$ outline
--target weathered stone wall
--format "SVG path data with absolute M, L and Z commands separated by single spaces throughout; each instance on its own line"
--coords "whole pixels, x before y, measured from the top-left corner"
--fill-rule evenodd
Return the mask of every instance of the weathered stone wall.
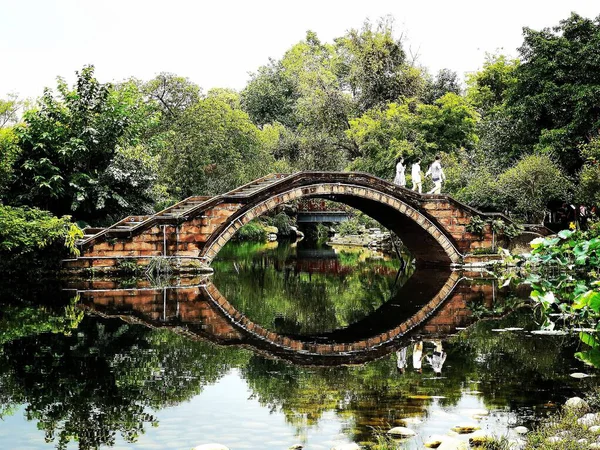
M 231 214 L 239 209 L 242 204 L 236 203 L 222 203 L 205 211 L 202 215 L 177 225 L 155 225 L 129 237 L 121 237 L 115 238 L 105 237 L 96 241 L 91 245 L 83 249 L 81 258 L 64 261 L 64 267 L 70 269 L 92 268 L 97 269 L 109 269 L 117 266 L 119 259 L 135 261 L 139 266 L 146 266 L 153 257 L 167 256 L 187 258 L 198 258 L 205 243 L 210 237 L 227 219 Z
M 481 236 L 467 231 L 466 227 L 470 222 L 474 214 L 471 210 L 464 207 L 456 202 L 452 202 L 447 199 L 426 198 L 422 202 L 422 207 L 428 215 L 435 219 L 439 226 L 451 235 L 461 253 L 466 254 L 478 249 L 485 248 L 491 248 L 493 244 L 493 236 L 491 228 L 489 224 L 485 225 L 484 231 Z

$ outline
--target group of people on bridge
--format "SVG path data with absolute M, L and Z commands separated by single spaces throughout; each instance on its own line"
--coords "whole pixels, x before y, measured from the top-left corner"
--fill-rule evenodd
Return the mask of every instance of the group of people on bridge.
M 426 193 L 430 194 L 441 194 L 442 182 L 446 180 L 446 177 L 441 166 L 441 157 L 438 155 L 427 171 L 424 177 L 431 176 L 434 186 L 431 190 Z M 422 193 L 422 184 L 423 180 L 421 174 L 421 158 L 417 158 L 411 166 L 411 172 L 412 190 Z M 404 158 L 400 157 L 397 162 L 396 167 L 396 174 L 394 180 L 395 184 L 402 187 L 406 187 L 406 167 L 404 164 Z

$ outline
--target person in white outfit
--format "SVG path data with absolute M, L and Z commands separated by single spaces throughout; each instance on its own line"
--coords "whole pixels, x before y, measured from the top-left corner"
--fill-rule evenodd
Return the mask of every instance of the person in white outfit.
M 404 373 L 407 366 L 407 347 L 404 347 L 396 352 L 397 356 L 397 368 L 399 372 Z
M 424 342 L 420 341 L 414 344 L 412 358 L 413 356 L 413 367 L 417 372 L 421 373 L 422 371 L 423 349 L 423 343 Z
M 435 348 L 432 357 L 426 356 L 428 362 L 432 367 L 435 373 L 439 375 L 442 371 L 442 367 L 448 355 L 443 350 L 442 342 L 439 340 L 433 341 Z
M 438 155 L 427 171 L 426 176 L 430 175 L 434 184 L 434 188 L 427 193 L 429 194 L 440 194 L 441 192 L 442 182 L 446 180 L 446 178 L 440 163 L 441 157 Z
M 421 160 L 419 157 L 413 165 L 412 164 L 411 172 L 412 182 L 413 184 L 412 189 L 413 191 L 417 191 L 417 189 L 419 193 L 422 193 L 422 184 L 421 171 L 420 164 Z
M 394 184 L 404 187 L 406 186 L 405 167 L 403 164 L 405 159 L 401 158 L 397 161 L 396 168 L 396 174 L 394 180 Z

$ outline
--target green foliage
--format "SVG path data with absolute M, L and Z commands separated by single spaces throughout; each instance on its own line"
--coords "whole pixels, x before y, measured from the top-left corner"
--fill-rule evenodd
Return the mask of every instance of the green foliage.
M 266 218 L 267 224 L 277 227 L 278 231 L 278 235 L 287 236 L 291 235 L 292 233 L 291 227 L 295 225 L 292 218 L 283 212 L 281 212 L 270 218 Z
M 57 244 L 67 247 L 68 251 L 75 252 L 74 240 L 83 236 L 82 232 L 75 225 L 70 222 L 70 217 L 57 218 L 45 211 L 33 208 L 18 208 L 0 205 L 0 252 L 8 252 L 15 255 L 22 255 L 39 251 Z
M 479 115 L 465 99 L 465 98 L 453 93 L 448 93 L 434 102 L 434 105 L 419 105 L 417 113 L 419 117 L 418 126 L 424 134 L 424 139 L 428 143 L 427 148 L 430 152 L 444 152 L 449 153 L 462 148 L 473 149 L 479 138 L 475 133 L 477 123 L 479 119 Z
M 9 309 L 9 319 L 22 318 L 26 325 L 39 318 L 33 329 L 16 335 L 0 347 L 0 393 L 3 405 L 26 405 L 26 419 L 34 422 L 45 435 L 45 440 L 61 450 L 76 446 L 87 449 L 114 446 L 118 435 L 127 443 L 136 442 L 147 426 L 159 426 L 153 411 L 186 401 L 199 394 L 205 385 L 213 383 L 229 371 L 232 366 L 242 364 L 248 357 L 244 351 L 222 349 L 203 342 L 195 342 L 168 330 L 151 330 L 146 327 L 129 325 L 117 320 L 72 319 L 70 312 L 65 311 L 65 319 L 15 306 Z M 81 320 L 75 333 L 61 333 L 77 320 Z M 31 319 L 27 319 L 26 313 L 33 313 Z M 54 333 L 37 334 L 46 330 Z M 14 323 L 15 331 L 20 326 Z
M 380 20 L 375 27 L 367 20 L 361 30 L 351 29 L 343 37 L 336 39 L 336 55 L 340 61 L 337 72 L 343 84 L 348 86 L 352 94 L 353 100 L 360 112 L 364 112 L 374 107 L 383 106 L 390 102 L 417 96 L 423 88 L 424 80 L 419 70 L 408 63 L 401 39 L 394 39 L 393 21 L 389 18 L 385 18 Z
M 268 65 L 260 67 L 256 73 L 251 74 L 251 79 L 240 95 L 243 108 L 257 125 L 263 125 L 277 122 L 287 127 L 294 127 L 298 124 L 295 115 L 296 102 L 300 95 L 294 80 L 287 76 L 280 61 L 270 60 Z
M 462 91 L 458 75 L 456 72 L 449 69 L 441 69 L 437 74 L 434 79 L 427 82 L 422 98 L 424 103 L 431 104 L 448 93 L 453 93 L 460 96 Z
M 484 117 L 498 109 L 506 101 L 508 90 L 512 88 L 517 81 L 515 71 L 520 63 L 518 59 L 510 59 L 504 55 L 487 53 L 485 57 L 483 67 L 480 71 L 468 74 L 466 79 L 467 85 L 467 98 L 470 102 Z
M 151 104 L 160 112 L 161 129 L 168 129 L 171 125 L 185 110 L 198 102 L 201 96 L 201 91 L 199 87 L 188 79 L 171 73 L 162 72 L 153 79 L 143 85 L 142 89 L 146 96 L 151 100 Z
M 475 215 L 471 217 L 469 223 L 464 227 L 468 232 L 482 236 L 485 228 L 488 222 L 484 220 L 479 216 Z
M 498 235 L 504 236 L 509 239 L 512 239 L 518 236 L 522 233 L 524 229 L 521 225 L 514 223 L 508 223 L 501 219 L 489 219 L 489 221 L 492 231 Z
M 577 199 L 580 203 L 590 205 L 600 205 L 600 137 L 596 137 L 587 144 L 581 147 L 581 152 L 585 162 L 579 174 L 579 183 L 577 187 Z
M 17 135 L 14 128 L 10 127 L 0 128 L 0 200 L 4 197 L 9 185 L 12 183 L 14 175 L 14 165 L 19 153 L 19 148 L 17 144 L 18 140 Z
M 538 427 L 530 433 L 525 436 L 526 443 L 523 450 L 545 449 L 550 450 L 580 450 L 582 447 L 580 440 L 585 439 L 587 443 L 596 441 L 596 436 L 593 432 L 589 430 L 589 426 L 578 422 L 579 416 L 578 411 L 570 411 L 565 409 L 561 413 L 553 415 L 550 419 L 545 421 Z M 560 439 L 556 442 L 552 442 L 549 438 L 558 436 L 569 436 L 565 439 Z
M 432 160 L 437 152 L 454 152 L 463 147 L 472 148 L 478 139 L 474 133 L 478 118 L 477 114 L 462 97 L 449 93 L 439 99 L 432 105 L 419 104 L 413 100 L 401 104 L 395 103 L 388 104 L 386 109 L 373 109 L 358 118 L 351 120 L 347 135 L 357 143 L 360 153 L 350 164 L 349 169 L 368 172 L 384 178 L 393 178 L 396 159 L 401 156 L 407 158 L 414 156 L 426 157 Z
M 76 305 L 78 299 L 74 299 L 72 302 L 62 308 L 57 310 L 42 306 L 25 306 L 3 305 L 2 310 L 3 312 L 0 321 L 0 346 L 12 341 L 45 333 L 51 333 L 69 335 L 77 328 L 84 316 L 83 311 L 77 308 Z
M 58 215 L 73 213 L 78 219 L 91 220 L 99 218 L 112 211 L 122 212 L 130 197 L 145 190 L 136 185 L 142 175 L 129 175 L 124 172 L 133 169 L 126 164 L 121 166 L 122 160 L 115 160 L 119 147 L 126 147 L 136 140 L 129 133 L 129 127 L 135 127 L 136 110 L 143 107 L 142 97 L 136 98 L 128 91 L 116 91 L 109 85 L 99 83 L 94 77 L 94 69 L 90 65 L 78 73 L 75 87 L 70 90 L 62 78 L 58 80 L 57 96 L 47 88 L 35 109 L 25 112 L 24 123 L 16 128 L 20 151 L 14 163 L 14 174 L 10 188 L 10 200 L 16 203 L 45 208 Z
M 6 99 L 0 99 L 0 130 L 8 125 L 16 123 L 18 120 L 18 113 L 19 109 L 22 105 L 22 102 L 18 100 L 17 95 L 13 94 L 9 94 Z
M 168 193 L 172 196 L 182 198 L 192 195 L 222 193 L 267 174 L 274 161 L 272 155 L 263 147 L 262 132 L 250 120 L 248 114 L 241 110 L 234 108 L 221 97 L 206 97 L 184 110 L 170 131 L 166 146 L 161 155 L 160 169 L 162 182 L 168 187 Z
M 128 275 L 140 275 L 142 269 L 138 265 L 136 260 L 118 259 L 116 267 L 119 274 Z
M 267 238 L 267 234 L 265 230 L 263 225 L 254 221 L 252 221 L 240 228 L 233 237 L 232 240 L 237 241 L 265 242 Z
M 583 162 L 578 150 L 579 145 L 587 142 L 597 134 L 600 127 L 600 112 L 597 107 L 600 100 L 600 19 L 586 19 L 573 12 L 570 17 L 561 21 L 558 26 L 537 31 L 528 28 L 524 28 L 524 42 L 520 50 L 522 62 L 515 70 L 516 82 L 510 90 L 507 101 L 511 114 L 524 120 L 524 132 L 519 141 L 530 148 L 536 147 L 541 151 L 554 154 L 567 173 L 572 174 L 578 170 Z
M 84 236 L 82 231 L 70 221 L 70 217 L 66 216 L 61 218 L 54 217 L 48 212 L 32 208 L 19 208 L 0 205 L 0 272 L 18 277 L 34 274 L 38 272 L 56 271 L 59 267 L 59 260 L 70 255 L 78 255 L 79 251 L 75 245 L 76 240 Z
M 516 165 L 500 175 L 497 188 L 500 204 L 529 223 L 538 223 L 543 220 L 547 205 L 551 200 L 564 201 L 568 196 L 571 188 L 571 184 L 558 165 L 547 156 L 541 155 L 531 155 L 520 160 Z
M 600 227 L 594 226 L 587 232 L 564 230 L 553 236 L 535 239 L 531 242 L 532 254 L 521 256 L 521 269 L 520 275 L 532 288 L 530 297 L 540 308 L 544 314 L 546 328 L 553 329 L 556 325 L 554 318 L 558 314 L 567 324 L 591 328 L 594 333 L 581 333 L 580 338 L 587 348 L 576 354 L 579 359 L 596 367 L 600 367 L 600 340 L 597 334 L 600 329 L 600 283 L 597 279 L 600 262 Z
M 353 235 L 360 234 L 360 231 L 366 228 L 381 227 L 381 226 L 378 222 L 366 215 L 355 210 L 353 214 L 347 221 L 342 222 L 337 226 L 336 233 L 342 236 Z

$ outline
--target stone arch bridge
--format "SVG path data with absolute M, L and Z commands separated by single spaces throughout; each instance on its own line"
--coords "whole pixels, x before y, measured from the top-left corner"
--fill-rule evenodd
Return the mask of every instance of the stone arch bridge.
M 111 270 L 120 267 L 123 261 L 134 261 L 140 265 L 146 265 L 159 256 L 173 260 L 173 266 L 181 270 L 210 270 L 210 265 L 221 249 L 243 225 L 285 203 L 304 198 L 323 198 L 346 204 L 365 213 L 399 236 L 420 265 L 429 264 L 445 266 L 458 266 L 472 261 L 471 253 L 486 253 L 480 249 L 492 248 L 495 235 L 487 224 L 481 234 L 469 233 L 467 226 L 475 215 L 485 219 L 493 215 L 483 213 L 461 203 L 446 195 L 419 194 L 368 174 L 351 172 L 301 172 L 293 174 L 271 174 L 226 193 L 212 197 L 193 196 L 151 216 L 129 216 L 105 229 L 91 228 L 84 230 L 86 236 L 77 243 L 81 253 L 79 257 L 63 261 L 64 268 L 72 270 L 85 269 Z

